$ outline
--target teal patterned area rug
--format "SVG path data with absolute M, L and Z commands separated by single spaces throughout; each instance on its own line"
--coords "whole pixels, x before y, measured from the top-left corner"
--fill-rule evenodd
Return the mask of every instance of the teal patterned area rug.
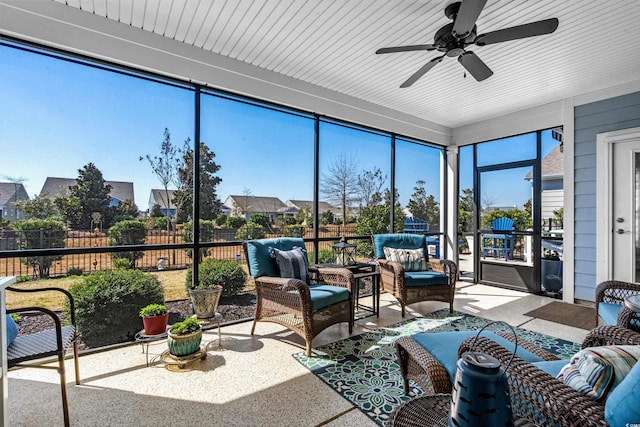
M 425 392 L 416 384 L 410 381 L 411 397 L 403 394 L 402 379 L 393 342 L 400 337 L 425 332 L 478 330 L 491 321 L 486 319 L 458 312 L 450 314 L 448 310 L 444 309 L 426 315 L 422 317 L 404 321 L 400 323 L 368 332 L 316 348 L 312 357 L 307 357 L 305 352 L 294 354 L 294 358 L 378 424 L 384 425 L 395 408 L 402 403 Z M 581 349 L 581 345 L 520 328 L 516 328 L 517 338 L 529 341 L 561 358 L 568 358 Z M 498 324 L 489 326 L 486 331 L 499 331 L 507 328 Z

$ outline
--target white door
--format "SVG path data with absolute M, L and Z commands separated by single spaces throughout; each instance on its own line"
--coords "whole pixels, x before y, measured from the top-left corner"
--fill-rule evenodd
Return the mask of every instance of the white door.
M 613 143 L 612 167 L 611 208 L 612 206 L 610 226 L 612 251 L 612 279 L 630 282 L 639 282 L 640 278 L 638 261 L 639 261 L 640 242 L 638 240 L 638 230 L 640 230 L 640 139 L 634 139 L 629 141 Z

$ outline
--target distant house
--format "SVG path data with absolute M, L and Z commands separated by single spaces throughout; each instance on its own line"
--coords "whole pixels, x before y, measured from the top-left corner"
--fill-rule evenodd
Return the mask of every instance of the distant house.
M 248 195 L 231 195 L 224 201 L 224 205 L 229 208 L 229 216 L 236 216 L 243 217 L 247 220 L 250 220 L 251 216 L 257 214 L 264 214 L 268 216 L 270 221 L 274 222 L 277 216 L 293 216 L 298 211 L 294 208 L 288 206 L 276 197 L 267 197 Z
M 8 183 L 0 183 L 0 219 L 1 219 L 11 222 L 17 220 L 26 219 L 23 213 L 15 208 L 15 202 L 17 201 L 30 199 L 22 183 L 16 183 L 10 182 Z
M 176 207 L 172 202 L 174 195 L 174 190 L 167 190 L 165 193 L 165 189 L 153 189 L 150 191 L 150 195 L 148 203 L 150 213 L 154 205 L 160 206 L 160 210 L 164 216 L 167 216 L 167 210 L 169 210 L 169 215 L 172 219 L 176 213 Z M 166 199 L 168 194 L 168 200 Z
M 72 178 L 67 178 L 47 177 L 39 195 L 51 198 L 55 198 L 69 194 L 69 187 L 76 184 L 76 180 Z M 135 204 L 134 195 L 134 188 L 132 182 L 109 181 L 105 181 L 105 186 L 110 184 L 111 188 L 110 195 L 112 199 L 110 206 L 115 206 L 122 202 L 128 200 Z
M 301 210 L 304 210 L 313 216 L 313 201 L 303 200 L 288 200 L 284 203 L 288 206 L 297 210 L 294 214 Z M 342 218 L 342 209 L 334 206 L 327 202 L 323 201 L 319 201 L 318 204 L 319 214 L 326 212 L 330 212 L 334 215 L 334 220 L 337 219 Z
M 541 163 L 541 218 L 545 219 L 554 217 L 553 211 L 564 207 L 564 190 L 563 183 L 564 173 L 562 143 L 559 143 L 544 157 Z M 532 174 L 531 172 L 524 177 L 527 181 L 532 181 Z

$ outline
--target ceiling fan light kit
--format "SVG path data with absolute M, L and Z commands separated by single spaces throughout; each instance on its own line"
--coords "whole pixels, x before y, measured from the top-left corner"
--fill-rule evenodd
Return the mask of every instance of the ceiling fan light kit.
M 465 49 L 471 45 L 481 46 L 548 34 L 552 33 L 557 29 L 559 22 L 557 18 L 552 18 L 498 30 L 478 35 L 476 22 L 488 0 L 465 0 L 450 4 L 444 9 L 445 16 L 453 21 L 439 29 L 435 34 L 433 44 L 424 44 L 382 48 L 377 50 L 375 54 L 382 54 L 415 51 L 431 51 L 436 50 L 444 54 L 431 60 L 399 86 L 405 89 L 413 84 L 446 57 L 457 57 L 461 65 L 478 81 L 482 81 L 494 74 L 489 67 L 473 52 Z

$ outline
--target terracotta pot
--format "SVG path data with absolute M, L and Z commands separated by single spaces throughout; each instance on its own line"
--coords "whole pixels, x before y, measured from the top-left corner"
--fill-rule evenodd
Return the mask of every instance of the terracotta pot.
M 164 313 L 166 314 L 155 316 L 151 316 L 143 317 L 143 324 L 145 332 L 145 335 L 157 335 L 164 334 L 166 331 L 168 320 L 168 313 Z

